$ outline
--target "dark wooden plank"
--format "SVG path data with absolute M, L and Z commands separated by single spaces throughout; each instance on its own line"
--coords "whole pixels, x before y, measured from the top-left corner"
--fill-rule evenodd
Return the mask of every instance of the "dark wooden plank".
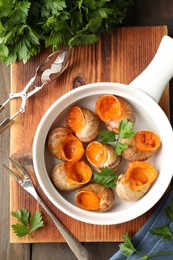
M 173 1 L 169 0 L 151 0 L 153 1 L 148 0 L 142 1 L 144 0 L 137 0 L 136 2 L 135 0 L 134 11 L 134 25 L 141 26 L 166 25 L 168 26 L 168 33 L 172 38 L 173 36 Z
M 44 243 L 40 244 L 33 244 L 32 249 L 32 260 L 40 259 L 41 260 L 47 259 L 50 260 L 76 260 L 76 258 L 74 254 L 73 254 L 71 250 L 66 243 Z
M 68 244 L 62 243 L 58 243 L 54 244 L 50 243 L 50 244 L 43 243 L 41 244 L 33 244 L 32 246 L 32 250 L 33 260 L 42 259 L 57 260 L 64 260 L 66 259 L 71 260 L 75 260 L 76 258 L 71 251 L 67 245 Z M 89 243 L 84 243 L 85 247 L 89 253 L 89 260 L 106 260 L 110 258 L 119 248 L 119 243 L 111 242 L 87 242 Z

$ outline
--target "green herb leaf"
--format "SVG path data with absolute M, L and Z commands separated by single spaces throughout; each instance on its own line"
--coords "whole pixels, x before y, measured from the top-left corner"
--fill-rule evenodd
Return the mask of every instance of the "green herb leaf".
M 130 139 L 134 137 L 135 133 L 133 130 L 134 124 L 132 123 L 126 119 L 122 119 L 119 126 L 119 135 L 116 146 L 115 145 L 115 150 L 116 154 L 120 156 L 124 150 L 128 148 L 128 144 L 126 143 L 122 143 L 119 141 L 123 138 L 125 138 Z
M 23 208 L 23 209 L 11 212 L 11 215 L 15 217 L 21 223 L 14 224 L 13 223 L 12 228 L 14 232 L 19 238 L 29 234 L 32 238 L 32 232 L 39 228 L 44 226 L 44 222 L 43 222 L 41 213 L 38 211 L 32 216 L 31 216 L 29 220 L 29 216 L 30 214 L 29 212 L 27 209 Z
M 116 141 L 116 137 L 115 132 L 111 131 L 101 131 L 99 135 L 100 139 L 101 137 L 102 142 L 106 143 L 111 142 L 112 142 Z
M 44 226 L 44 224 L 41 213 L 40 211 L 36 211 L 34 215 L 30 217 L 30 232 L 32 232 L 38 229 L 39 228 Z
M 4 58 L 6 58 L 8 56 L 9 52 L 9 51 L 6 45 L 5 44 L 1 44 L 0 47 L 0 56 Z
M 167 240 L 173 240 L 173 234 L 169 227 L 165 225 L 163 225 L 163 226 L 155 228 L 156 229 L 151 229 L 149 232 L 154 235 L 162 236 L 162 239 L 166 241 Z
M 27 209 L 23 208 L 23 209 L 15 211 L 13 211 L 12 210 L 11 215 L 17 218 L 20 223 L 26 226 L 28 225 L 29 213 L 29 211 Z
M 115 147 L 115 152 L 118 156 L 122 156 L 121 155 L 123 151 L 124 150 L 128 148 L 128 144 L 126 143 L 122 143 L 119 141 L 123 138 L 125 138 L 130 139 L 134 137 L 135 133 L 133 130 L 134 124 L 129 121 L 126 119 L 122 119 L 119 126 L 119 136 L 117 137 L 115 133 L 116 132 L 110 131 L 101 131 L 99 135 L 100 139 L 101 137 L 102 142 L 108 143 L 109 142 L 116 142 Z
M 29 234 L 29 230 L 28 229 L 25 225 L 19 224 L 13 224 L 12 227 L 13 230 L 16 235 L 20 238 L 24 236 Z
M 128 148 L 128 144 L 126 143 L 121 143 L 117 142 L 115 149 L 116 154 L 119 156 L 121 156 L 121 155 L 123 151 L 124 150 Z
M 112 169 L 105 167 L 106 168 L 102 168 L 101 167 L 100 172 L 94 172 L 93 175 L 92 180 L 99 183 L 103 185 L 107 188 L 113 188 L 117 185 L 116 184 L 118 178 L 118 174 L 113 171 Z
M 170 203 L 169 202 L 169 206 L 165 209 L 165 214 L 173 224 L 173 198 Z
M 98 36 L 97 36 L 94 34 L 88 34 L 80 33 L 76 35 L 70 39 L 68 43 L 70 47 L 78 46 L 83 44 L 84 45 L 95 43 L 98 41 Z
M 135 133 L 134 131 L 133 133 L 133 130 L 134 124 L 127 120 L 128 119 L 124 119 L 122 120 L 121 120 L 119 128 L 119 134 L 121 138 L 126 138 L 130 139 L 134 137 Z
M 137 252 L 137 251 L 131 241 L 128 234 L 126 232 L 123 236 L 124 242 L 119 245 L 121 251 L 123 255 L 127 256 L 127 257 L 132 255 L 133 253 Z

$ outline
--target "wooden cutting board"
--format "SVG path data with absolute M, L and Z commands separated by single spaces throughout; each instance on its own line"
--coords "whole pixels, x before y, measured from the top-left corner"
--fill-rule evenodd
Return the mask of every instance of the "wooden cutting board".
M 159 26 L 155 27 L 140 27 L 116 28 L 111 35 L 104 35 L 100 41 L 96 44 L 74 48 L 70 52 L 70 62 L 68 67 L 61 77 L 50 85 L 45 87 L 31 98 L 27 101 L 26 112 L 18 116 L 11 128 L 11 140 L 10 153 L 23 155 L 28 154 L 32 155 L 32 143 L 35 132 L 40 120 L 48 108 L 62 95 L 72 89 L 87 83 L 103 81 L 121 82 L 127 84 L 131 82 L 135 77 L 139 75 L 152 59 L 159 45 L 161 39 L 167 32 L 166 26 Z M 108 225 L 104 226 L 87 224 L 75 220 L 69 217 L 53 206 L 51 202 L 46 198 L 39 185 L 33 172 L 29 172 L 34 181 L 37 191 L 48 206 L 52 211 L 75 236 L 81 241 L 121 241 L 123 233 L 128 232 L 132 235 L 142 227 L 151 214 L 152 210 L 140 217 L 126 223 L 115 225 Z M 14 211 L 18 209 L 27 208 L 32 215 L 38 209 L 42 212 L 45 223 L 45 227 L 35 232 L 33 238 L 27 236 L 23 238 L 17 238 L 10 226 L 10 241 L 16 243 L 45 242 L 59 242 L 64 241 L 62 237 L 55 227 L 52 221 L 34 199 L 21 188 L 14 180 L 10 179 L 10 211 Z M 38 65 L 42 63 L 50 52 L 50 50 L 42 50 L 41 54 L 29 60 L 25 65 L 21 62 L 12 65 L 11 70 L 12 81 L 11 88 L 12 92 L 18 92 L 22 90 L 33 75 Z M 169 91 L 167 87 L 161 99 L 160 105 L 169 117 Z M 11 101 L 11 116 L 17 111 L 21 103 L 20 99 Z M 11 224 L 16 223 L 16 219 L 11 216 Z

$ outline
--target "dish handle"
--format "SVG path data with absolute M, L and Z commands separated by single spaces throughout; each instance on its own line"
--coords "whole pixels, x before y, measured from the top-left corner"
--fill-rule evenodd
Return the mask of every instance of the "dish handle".
M 159 46 L 157 51 L 154 57 L 150 63 L 142 73 L 129 84 L 129 86 L 140 90 L 146 93 L 158 103 L 165 88 L 170 79 L 173 77 L 173 39 L 165 34 L 162 39 Z

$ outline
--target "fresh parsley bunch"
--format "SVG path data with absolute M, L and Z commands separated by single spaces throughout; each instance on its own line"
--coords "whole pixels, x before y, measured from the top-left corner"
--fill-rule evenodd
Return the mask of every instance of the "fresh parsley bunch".
M 91 44 L 97 42 L 103 32 L 111 32 L 115 25 L 121 24 L 126 15 L 128 6 L 132 4 L 133 0 L 63 0 L 20 0 L 0 0 L 0 58 L 4 63 L 8 65 L 18 60 L 23 60 L 24 63 L 32 56 L 36 55 L 40 50 L 42 44 L 46 47 L 51 46 L 54 51 L 62 44 L 72 47 L 84 44 Z

